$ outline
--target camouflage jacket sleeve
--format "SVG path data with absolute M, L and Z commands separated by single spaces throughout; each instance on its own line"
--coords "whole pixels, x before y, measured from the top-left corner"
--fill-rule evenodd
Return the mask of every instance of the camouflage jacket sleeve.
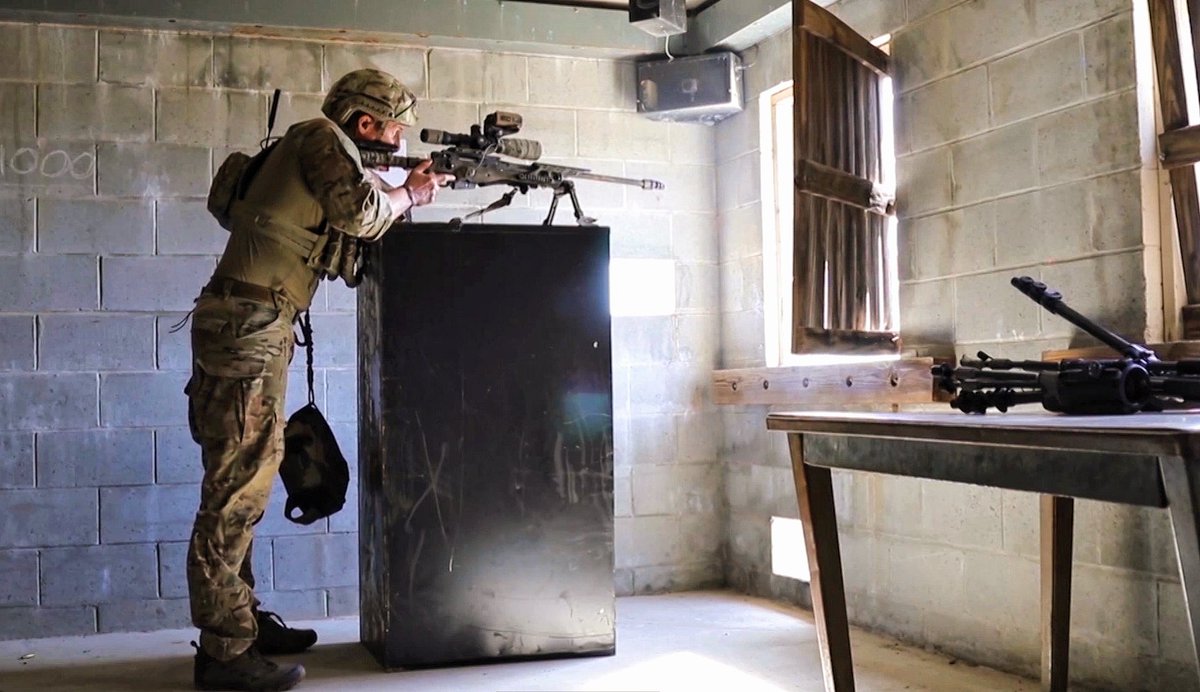
M 341 232 L 370 241 L 376 240 L 395 222 L 395 215 L 385 192 L 376 185 L 361 165 L 357 150 L 352 141 L 330 122 L 328 127 L 319 127 L 306 134 L 300 145 L 299 157 L 305 181 L 324 211 L 328 223 Z

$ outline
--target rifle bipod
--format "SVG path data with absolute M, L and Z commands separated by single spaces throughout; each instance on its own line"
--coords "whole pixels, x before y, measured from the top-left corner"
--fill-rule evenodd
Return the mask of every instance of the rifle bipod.
M 548 214 L 541 225 L 546 226 L 552 225 L 560 197 L 569 196 L 573 205 L 574 215 L 578 225 L 583 226 L 591 226 L 596 224 L 596 219 L 584 215 L 574 185 L 572 181 L 563 181 L 555 188 Z M 525 191 L 515 187 L 487 207 L 471 212 L 466 215 L 451 220 L 449 224 L 456 229 L 460 229 L 465 221 L 472 218 L 510 205 L 516 193 Z

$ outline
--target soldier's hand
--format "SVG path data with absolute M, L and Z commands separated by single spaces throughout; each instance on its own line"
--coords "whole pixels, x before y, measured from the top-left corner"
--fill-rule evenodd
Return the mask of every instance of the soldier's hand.
M 432 164 L 432 160 L 424 160 L 410 171 L 408 177 L 403 186 L 407 191 L 412 201 L 413 206 L 422 206 L 430 204 L 435 201 L 438 188 L 447 185 L 455 179 L 453 175 L 427 172 Z

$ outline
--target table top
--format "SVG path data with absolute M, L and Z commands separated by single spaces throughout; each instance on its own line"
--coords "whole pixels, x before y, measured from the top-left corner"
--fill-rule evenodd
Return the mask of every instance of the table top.
M 1179 455 L 1200 443 L 1200 412 L 1142 413 L 1128 415 L 1072 416 L 1044 412 L 971 415 L 955 412 L 812 412 L 782 412 L 767 414 L 767 428 L 775 431 L 888 438 L 1045 449 L 1058 449 L 1136 454 Z

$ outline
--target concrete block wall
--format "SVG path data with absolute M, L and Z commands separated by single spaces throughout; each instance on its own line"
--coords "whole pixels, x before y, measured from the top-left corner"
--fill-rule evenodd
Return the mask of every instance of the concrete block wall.
M 283 88 L 276 134 L 293 122 L 317 116 L 325 88 L 345 71 L 368 65 L 391 71 L 417 91 L 421 125 L 462 132 L 496 107 L 524 114 L 524 136 L 543 140 L 550 160 L 611 174 L 661 178 L 668 186 L 662 194 L 586 182 L 579 187 L 585 211 L 611 226 L 614 258 L 659 258 L 672 263 L 677 299 L 671 315 L 614 319 L 617 585 L 622 594 L 713 584 L 722 579 L 720 544 L 719 418 L 702 392 L 716 358 L 718 313 L 712 129 L 650 122 L 635 115 L 632 63 L 366 43 L 247 38 L 222 34 L 0 23 L 0 276 L 8 278 L 0 299 L 0 558 L 0 639 L 187 626 L 184 557 L 201 476 L 198 449 L 188 435 L 183 387 L 191 365 L 187 330 L 172 331 L 213 269 L 226 235 L 203 209 L 210 174 L 230 150 L 253 150 L 265 132 L 270 92 Z M 294 619 L 358 613 L 356 477 L 344 512 L 305 528 L 282 518 L 284 492 L 278 482 L 252 556 L 264 606 Z M 315 394 L 349 460 L 356 460 L 355 294 L 341 284 L 325 283 L 313 303 L 317 366 Z M 498 192 L 444 192 L 441 206 L 416 211 L 417 221 L 441 220 L 495 199 Z M 540 223 L 550 197 L 534 193 L 488 220 Z M 306 402 L 303 349 L 289 373 L 288 413 Z M 429 151 L 410 134 L 411 151 Z
M 1070 326 L 1045 312 L 1007 285 L 1011 275 L 1031 274 L 1062 290 L 1073 307 L 1137 339 L 1162 335 L 1158 172 L 1146 137 L 1153 134 L 1152 76 L 1135 57 L 1143 51 L 1145 3 L 1126 0 L 1013 3 L 1002 0 L 839 0 L 829 9 L 868 38 L 891 34 L 895 67 L 902 337 L 909 348 L 952 345 L 960 353 L 982 350 L 1014 358 L 1037 358 L 1043 350 L 1086 342 Z M 1035 495 L 910 479 L 835 472 L 835 490 L 851 619 L 859 624 L 982 663 L 1032 675 L 1038 673 L 1038 503 Z M 1189 647 L 1170 529 L 1164 512 L 1081 501 L 1077 506 L 1071 661 L 1074 680 L 1103 690 L 1200 690 Z M 797 517 L 785 439 L 764 430 L 765 407 L 731 407 L 723 411 L 730 584 L 747 591 L 808 604 L 807 586 L 771 572 L 770 517 Z M 761 269 L 761 213 L 751 201 L 719 209 L 723 290 L 721 363 L 725 367 L 763 366 L 761 299 L 751 291 L 729 291 L 725 283 Z M 718 126 L 718 170 L 757 168 L 759 114 L 751 110 Z M 785 31 L 746 52 L 748 93 L 754 95 L 790 78 L 791 35 Z M 719 178 L 719 191 L 727 201 L 739 189 Z

